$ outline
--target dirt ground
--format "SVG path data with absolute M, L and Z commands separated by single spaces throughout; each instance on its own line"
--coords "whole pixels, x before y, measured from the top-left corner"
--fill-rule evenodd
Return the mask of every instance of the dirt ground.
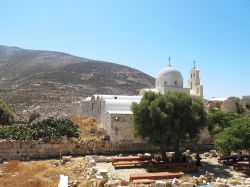
M 74 158 L 69 162 L 63 165 L 61 165 L 59 160 L 46 160 L 32 161 L 22 162 L 14 160 L 10 161 L 6 163 L 0 164 L 0 186 L 9 187 L 57 187 L 59 182 L 59 175 L 62 174 L 69 176 L 69 181 L 80 180 L 84 180 L 82 175 L 84 171 L 85 167 L 87 163 L 83 157 L 77 157 L 79 158 Z
M 214 174 L 216 178 L 218 177 L 222 179 L 226 179 L 226 180 L 234 178 L 241 178 L 241 177 L 245 178 L 250 177 L 240 172 L 233 170 L 233 166 L 224 166 L 218 163 L 218 159 L 215 157 L 210 158 L 208 157 L 202 157 L 201 161 L 202 165 L 197 172 L 190 172 L 186 173 L 187 175 L 200 177 L 198 176 L 203 175 L 207 172 L 214 173 Z M 103 169 L 107 169 L 111 174 L 111 178 L 116 179 L 130 180 L 129 179 L 129 174 L 138 173 L 146 173 L 147 171 L 143 168 L 133 168 L 127 169 L 129 168 L 119 169 L 114 169 L 114 168 L 111 163 L 97 163 L 97 167 Z
M 85 181 L 84 171 L 88 162 L 84 157 L 75 157 L 77 158 L 72 158 L 72 160 L 63 165 L 60 164 L 59 160 L 42 160 L 22 162 L 13 160 L 6 163 L 0 164 L 0 182 L 1 186 L 8 187 L 54 187 L 58 186 L 59 180 L 59 175 L 62 174 L 69 176 L 69 181 Z M 206 171 L 214 173 L 215 177 L 219 177 L 227 180 L 234 179 L 247 178 L 246 175 L 239 172 L 233 170 L 232 166 L 223 166 L 220 164 L 218 164 L 217 158 L 202 158 L 202 165 L 198 172 L 186 173 L 187 175 L 194 176 L 199 176 L 206 173 Z M 97 163 L 97 169 L 107 169 L 109 173 L 109 179 L 118 179 L 129 180 L 129 174 L 136 173 L 146 173 L 146 169 L 140 168 L 114 169 L 111 163 Z

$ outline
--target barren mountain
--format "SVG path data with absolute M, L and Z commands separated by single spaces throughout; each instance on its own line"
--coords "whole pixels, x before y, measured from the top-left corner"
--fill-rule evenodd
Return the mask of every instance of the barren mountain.
M 28 50 L 15 47 L 0 46 L 0 98 L 10 105 L 16 114 L 18 119 L 27 119 L 31 113 L 38 112 L 44 116 L 52 115 L 67 115 L 71 114 L 71 110 L 72 102 L 78 101 L 93 94 L 114 94 L 133 95 L 137 94 L 141 88 L 153 87 L 154 83 L 154 79 L 148 75 L 135 69 L 125 66 L 107 62 L 99 61 L 73 56 L 65 53 L 39 50 Z

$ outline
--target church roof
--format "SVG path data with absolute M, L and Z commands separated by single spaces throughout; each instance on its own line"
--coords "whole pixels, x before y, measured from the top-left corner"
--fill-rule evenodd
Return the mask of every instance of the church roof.
M 140 96 L 130 96 L 119 99 L 120 98 L 114 99 L 105 99 L 105 107 L 107 112 L 109 113 L 126 114 L 132 114 L 132 110 L 131 109 L 132 103 L 138 103 L 140 102 L 142 97 Z M 131 98 L 128 98 L 129 97 Z
M 183 77 L 182 76 L 181 72 L 176 69 L 177 68 L 170 66 L 166 66 L 168 67 L 164 67 L 164 68 L 160 70 L 159 75 L 158 73 L 157 78 L 164 76 L 179 76 Z

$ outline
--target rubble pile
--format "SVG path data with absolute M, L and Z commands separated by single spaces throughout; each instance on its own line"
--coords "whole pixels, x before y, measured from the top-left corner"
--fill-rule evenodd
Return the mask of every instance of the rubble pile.
M 185 175 L 179 179 L 158 180 L 151 184 L 143 184 L 135 183 L 127 181 L 121 179 L 113 178 L 110 171 L 107 169 L 102 169 L 97 167 L 96 163 L 99 162 L 107 162 L 107 163 L 112 161 L 112 157 L 108 156 L 87 156 L 84 158 L 88 160 L 88 164 L 85 165 L 85 169 L 83 173 L 85 180 L 81 181 L 71 181 L 69 186 L 76 187 L 116 187 L 173 187 L 196 187 L 200 186 L 221 187 L 228 187 L 232 186 L 243 187 L 250 186 L 250 178 L 238 177 L 233 177 L 229 179 L 222 179 L 218 177 L 216 178 L 214 174 L 207 171 L 202 175 L 198 176 L 193 176 Z M 215 155 L 214 149 L 208 154 Z M 187 151 L 187 153 L 191 156 L 191 152 Z

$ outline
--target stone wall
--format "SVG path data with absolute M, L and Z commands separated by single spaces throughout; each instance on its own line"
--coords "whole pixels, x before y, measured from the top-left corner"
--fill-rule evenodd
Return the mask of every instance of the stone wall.
M 74 147 L 74 145 L 69 143 L 59 145 L 61 144 L 40 143 L 32 141 L 12 141 L 2 140 L 0 143 L 0 156 L 4 158 L 12 158 L 12 159 L 24 157 L 40 158 L 45 157 L 54 157 L 52 156 L 60 155 L 60 150 L 62 154 L 68 154 L 68 153 L 73 151 Z
M 131 144 L 126 142 L 118 144 L 113 144 L 108 142 L 102 141 L 96 141 L 76 142 L 58 143 L 43 143 L 36 141 L 24 141 L 4 140 L 0 140 L 0 158 L 7 159 L 20 159 L 29 157 L 30 158 L 39 158 L 54 157 L 59 156 L 61 151 L 61 155 L 78 155 L 101 154 L 117 153 L 132 152 L 143 152 L 152 151 L 152 147 L 146 144 L 146 145 L 139 143 L 135 143 Z
M 108 117 L 109 123 L 107 123 L 110 127 L 107 128 L 111 131 L 106 131 L 109 132 L 110 132 L 111 141 L 114 143 L 118 144 L 129 143 L 127 144 L 135 143 L 135 144 L 139 143 L 143 143 L 143 142 L 140 138 L 135 136 L 135 134 L 132 119 L 132 115 L 130 114 L 109 114 Z
M 239 98 L 235 97 L 229 97 L 228 99 L 223 102 L 222 106 L 222 110 L 225 112 L 231 112 L 236 113 L 238 108 L 237 107 L 237 103 L 240 104 L 239 102 L 240 102 Z

